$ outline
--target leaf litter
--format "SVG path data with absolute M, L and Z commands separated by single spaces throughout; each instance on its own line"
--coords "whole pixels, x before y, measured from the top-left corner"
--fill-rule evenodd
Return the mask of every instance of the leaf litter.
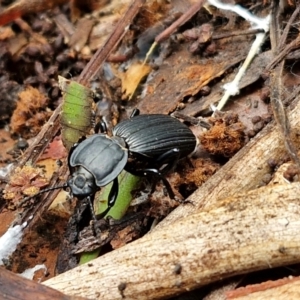
M 183 114 L 194 117 L 211 114 L 211 105 L 216 105 L 220 99 L 224 82 L 229 82 L 245 58 L 254 38 L 249 23 L 221 10 L 203 8 L 189 21 L 181 27 L 171 36 L 161 42 L 157 50 L 144 65 L 135 48 L 141 47 L 141 35 L 149 32 L 143 41 L 147 50 L 139 49 L 144 58 L 152 42 L 159 33 L 160 28 L 165 28 L 186 11 L 192 2 L 186 1 L 186 6 L 178 1 L 167 3 L 151 1 L 142 8 L 137 18 L 119 41 L 119 45 L 107 54 L 108 60 L 120 59 L 121 63 L 111 63 L 114 80 L 106 80 L 108 88 L 116 98 L 120 109 L 121 117 L 127 117 L 132 107 L 138 107 L 142 113 L 161 113 L 168 114 L 178 110 Z M 76 79 L 92 56 L 93 52 L 101 46 L 108 35 L 114 30 L 114 26 L 125 11 L 129 2 L 124 3 L 120 9 L 119 3 L 112 1 L 111 5 L 102 7 L 100 12 L 90 8 L 92 20 L 82 18 L 83 13 L 74 2 L 70 8 L 67 4 L 48 12 L 42 12 L 42 18 L 31 15 L 21 5 L 19 15 L 27 14 L 26 21 L 16 22 L 22 33 L 13 30 L 10 25 L 3 27 L 0 49 L 9 49 L 1 52 L 0 56 L 6 58 L 10 67 L 0 73 L 6 80 L 0 80 L 1 87 L 9 85 L 16 90 L 21 90 L 18 101 L 15 97 L 6 115 L 6 122 L 10 122 L 12 132 L 27 139 L 35 136 L 50 115 L 50 111 L 59 105 L 59 94 L 57 82 L 57 74 Z M 226 107 L 240 116 L 235 125 L 227 123 L 223 115 L 210 122 L 214 125 L 209 131 L 200 133 L 203 149 L 209 150 L 206 155 L 231 157 L 271 119 L 272 113 L 269 108 L 268 97 L 263 96 L 265 84 L 260 75 L 273 60 L 268 42 L 262 52 L 257 55 L 245 76 L 240 83 L 241 92 Z M 58 149 L 64 149 L 57 144 L 52 144 L 48 150 L 48 157 L 56 159 L 63 159 L 67 155 Z M 214 158 L 206 167 L 210 176 L 219 168 L 219 164 L 214 165 L 218 159 Z M 209 24 L 211 29 L 204 38 L 200 33 L 202 24 Z M 21 63 L 27 68 L 24 73 L 16 75 L 16 71 Z M 260 6 L 266 16 L 270 12 L 269 3 Z M 74 38 L 70 39 L 71 35 L 60 24 L 69 24 Z M 202 180 L 181 183 L 187 186 L 199 185 Z M 247 34 L 231 36 L 232 32 L 248 32 Z M 96 75 L 102 79 L 108 76 L 106 72 Z M 91 84 L 99 88 L 97 80 L 93 79 Z M 35 63 L 36 56 L 41 61 L 41 67 Z M 121 84 L 115 80 L 114 76 L 121 77 Z M 193 178 L 191 169 L 186 178 Z M 293 88 L 298 82 L 295 75 Z M 78 23 L 73 23 L 72 19 L 78 19 Z M 229 35 L 219 39 L 221 34 Z M 127 239 L 125 234 L 120 242 Z M 97 24 L 98 19 L 104 21 Z M 80 22 L 87 26 L 79 26 Z M 33 253 L 39 253 L 36 248 Z M 222 25 L 224 21 L 228 27 Z M 49 272 L 53 274 L 53 267 Z M 61 15 L 65 18 L 62 22 Z

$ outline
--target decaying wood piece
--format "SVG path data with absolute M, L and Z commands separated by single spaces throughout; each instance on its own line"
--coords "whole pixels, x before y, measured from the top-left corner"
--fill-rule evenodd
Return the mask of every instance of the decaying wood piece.
M 251 285 L 244 288 L 239 288 L 236 290 L 226 292 L 226 300 L 232 299 L 243 300 L 255 300 L 276 299 L 283 299 L 296 300 L 300 298 L 300 277 L 290 277 L 274 281 L 269 281 L 259 284 Z
M 283 139 L 275 122 L 271 122 L 247 144 L 225 165 L 205 183 L 188 199 L 194 204 L 189 204 L 181 205 L 163 220 L 154 230 L 164 230 L 164 227 L 178 219 L 191 213 L 191 212 L 200 211 L 204 208 L 212 206 L 221 199 L 234 195 L 241 192 L 245 192 L 256 188 L 263 185 L 262 181 L 265 174 L 270 173 L 270 168 L 267 162 L 269 159 L 280 160 L 286 153 Z M 290 123 L 292 134 L 299 131 L 300 125 L 299 113 L 300 109 L 300 101 L 296 99 L 292 110 L 287 113 Z M 294 141 L 296 147 L 300 143 L 299 139 Z
M 65 295 L 55 290 L 42 285 L 30 280 L 26 279 L 7 270 L 3 268 L 0 268 L 0 287 L 1 285 L 0 294 L 0 299 L 19 300 L 19 299 L 28 300 L 34 299 L 47 300 L 83 300 L 87 298 L 85 298 Z
M 95 299 L 143 299 L 158 299 L 200 287 L 222 278 L 257 270 L 295 263 L 300 261 L 300 242 L 299 229 L 300 204 L 299 199 L 300 183 L 264 187 L 232 198 L 227 198 L 211 209 L 188 215 L 161 230 L 155 231 L 134 242 L 101 257 L 86 265 L 80 266 L 45 282 L 45 284 L 70 295 L 77 295 Z

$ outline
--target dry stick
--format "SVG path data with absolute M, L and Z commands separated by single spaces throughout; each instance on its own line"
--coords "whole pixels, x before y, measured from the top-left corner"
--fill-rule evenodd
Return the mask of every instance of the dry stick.
M 224 295 L 225 291 L 229 291 L 227 290 L 233 291 L 242 279 L 240 276 L 238 276 L 231 279 L 233 280 L 229 282 L 225 282 L 219 287 L 217 286 L 214 290 L 205 297 L 204 296 L 204 300 L 223 299 L 224 299 Z M 289 104 L 299 95 L 300 91 L 300 86 L 299 86 L 284 100 L 285 104 Z M 282 173 L 281 175 L 281 182 L 285 183 L 287 181 L 282 178 Z M 265 297 L 266 298 L 261 297 L 256 299 L 268 299 Z M 274 182 L 274 178 L 273 176 L 273 180 Z M 299 285 L 299 289 L 300 291 L 300 287 Z M 235 283 L 235 286 L 231 286 L 234 285 Z
M 276 49 L 277 49 L 279 38 L 280 33 L 277 29 L 281 26 L 279 24 L 280 10 L 278 1 L 274 0 L 272 0 L 271 11 L 270 30 L 270 36 L 271 48 L 273 52 L 273 56 Z
M 282 73 L 284 65 L 284 61 L 283 61 L 275 68 L 270 76 L 270 88 L 271 92 L 270 97 L 271 101 L 272 109 L 274 113 L 275 119 L 281 131 L 285 144 L 285 146 L 289 154 L 292 159 L 298 166 L 300 169 L 300 160 L 297 153 L 297 149 L 291 139 L 291 127 L 288 119 L 286 113 L 283 103 L 282 94 L 283 96 L 282 87 Z
M 287 38 L 292 24 L 295 20 L 300 11 L 300 6 L 298 6 L 294 11 L 287 24 L 285 27 L 285 28 L 280 39 L 278 46 L 279 51 L 283 49 L 283 48 L 286 43 Z
M 283 103 L 283 92 L 282 90 L 283 84 L 281 79 L 285 61 L 284 57 L 283 59 L 275 68 L 270 75 L 270 90 L 271 92 L 270 97 L 271 101 L 272 109 L 274 113 L 275 119 L 281 131 L 282 136 L 284 140 L 286 148 L 289 154 L 292 159 L 298 166 L 300 169 L 300 160 L 297 153 L 297 150 L 293 143 L 291 139 L 291 128 L 286 113 Z M 291 25 L 300 11 L 300 6 L 294 12 L 290 18 L 287 24 L 279 41 L 277 40 L 279 39 L 278 34 L 280 30 L 279 23 L 275 21 L 278 20 L 278 16 L 271 18 L 274 20 L 270 29 L 272 35 L 274 36 L 272 48 L 274 49 L 273 53 L 279 53 L 286 41 L 287 36 L 290 29 Z M 275 50 L 273 47 L 277 47 Z
M 139 11 L 139 10 L 145 2 L 145 0 L 134 0 L 124 15 L 124 17 L 120 19 L 116 26 L 115 30 L 113 32 L 106 41 L 103 46 L 104 47 L 99 48 L 82 72 L 79 77 L 78 82 L 86 86 L 89 82 L 97 73 L 102 66 L 103 63 L 116 46 L 126 33 L 133 19 Z
M 23 155 L 18 165 L 20 167 L 24 166 L 28 161 L 30 159 L 32 163 L 35 163 L 46 148 L 49 142 L 58 132 L 60 128 L 59 124 L 61 105 L 59 105 L 47 122 L 42 128 L 38 135 L 35 138 L 32 143 Z
M 26 151 L 22 157 L 19 163 L 16 167 L 22 167 L 30 160 L 30 164 L 35 164 L 40 156 L 45 150 L 49 143 L 57 134 L 60 129 L 60 124 L 59 124 L 61 105 L 59 105 L 50 118 L 47 123 L 43 126 L 41 130 L 32 143 Z M 28 220 L 29 217 L 33 216 L 25 230 L 29 230 L 32 225 L 35 224 L 35 220 L 40 217 L 43 212 L 48 209 L 52 202 L 59 192 L 59 190 L 51 191 L 51 196 L 49 198 L 50 192 L 44 194 L 39 202 L 35 205 L 33 209 L 28 209 L 23 212 L 20 218 L 16 219 L 14 224 L 20 224 Z M 49 186 L 53 186 L 56 184 L 61 185 L 61 182 L 65 182 L 68 174 L 67 170 L 67 166 L 63 166 L 58 172 L 57 176 L 52 176 Z M 59 182 L 57 182 L 59 177 Z
M 199 0 L 199 1 L 190 7 L 182 16 L 166 29 L 156 37 L 154 42 L 151 46 L 149 50 L 146 55 L 146 57 L 144 61 L 144 64 L 148 61 L 149 57 L 155 48 L 158 44 L 166 39 L 182 25 L 194 16 L 201 8 L 205 2 L 205 0 Z
M 49 280 L 43 283 L 67 294 L 87 297 L 93 299 L 145 299 L 161 299 L 209 284 L 220 279 L 263 269 L 295 263 L 300 261 L 300 231 L 299 217 L 300 205 L 299 198 L 300 182 L 291 184 L 270 186 L 223 200 L 218 206 L 208 210 L 185 216 L 162 231 L 153 232 L 134 242 L 107 254 L 95 260 L 90 264 L 83 265 Z
M 300 36 L 297 36 L 297 38 L 288 44 L 267 66 L 266 68 L 266 72 L 268 72 L 273 69 L 274 69 L 276 65 L 282 61 L 292 50 L 299 48 L 300 44 Z
M 248 30 L 236 31 L 232 32 L 228 32 L 217 34 L 213 34 L 212 36 L 212 40 L 216 40 L 226 38 L 237 36 L 247 35 L 256 34 L 264 31 L 261 29 L 250 29 Z

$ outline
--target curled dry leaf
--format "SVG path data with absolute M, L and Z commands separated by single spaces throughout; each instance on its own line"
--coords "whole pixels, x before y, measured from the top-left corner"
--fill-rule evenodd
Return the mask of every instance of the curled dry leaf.
M 16 168 L 15 173 L 11 176 L 9 184 L 7 184 L 3 192 L 3 198 L 10 201 L 10 207 L 17 205 L 20 200 L 24 198 L 24 196 L 33 196 L 37 194 L 40 190 L 40 188 L 47 186 L 49 182 L 45 177 L 41 169 L 30 166 L 25 166 L 22 168 Z

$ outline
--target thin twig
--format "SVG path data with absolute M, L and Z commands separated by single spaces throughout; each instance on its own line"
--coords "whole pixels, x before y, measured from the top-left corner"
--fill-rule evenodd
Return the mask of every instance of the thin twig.
M 291 42 L 266 66 L 266 72 L 268 72 L 275 68 L 275 66 L 281 62 L 292 50 L 299 48 L 300 44 L 300 37 L 299 35 L 296 39 Z
M 87 85 L 89 81 L 94 77 L 102 66 L 103 63 L 116 46 L 126 33 L 132 21 L 142 6 L 145 2 L 145 0 L 134 0 L 124 15 L 119 21 L 115 29 L 108 38 L 104 44 L 103 47 L 99 48 L 82 72 L 79 77 L 78 82 L 83 85 Z
M 232 31 L 224 33 L 218 34 L 213 34 L 212 39 L 212 40 L 216 40 L 226 38 L 232 37 L 236 36 L 249 35 L 255 34 L 263 32 L 263 30 L 261 29 L 248 29 L 250 30 L 234 31 L 234 32 Z
M 270 29 L 273 37 L 273 42 L 272 47 L 277 47 L 273 51 L 274 55 L 275 54 L 279 53 L 276 58 L 280 57 L 280 62 L 273 70 L 270 75 L 270 88 L 271 94 L 270 96 L 272 108 L 277 125 L 278 125 L 285 143 L 285 147 L 289 154 L 291 158 L 298 166 L 300 169 L 300 160 L 297 153 L 297 150 L 291 138 L 291 126 L 287 116 L 286 111 L 283 104 L 283 93 L 282 86 L 283 88 L 282 78 L 283 68 L 284 70 L 285 59 L 288 53 L 287 50 L 291 51 L 291 44 L 280 52 L 284 45 L 286 41 L 287 36 L 290 29 L 291 25 L 300 11 L 299 7 L 295 10 L 288 22 L 284 30 L 282 35 L 279 37 L 278 33 L 280 32 L 280 24 L 278 21 L 279 16 L 277 15 L 278 9 L 278 5 L 274 4 L 275 6 L 273 9 L 274 17 L 272 18 L 277 20 L 277 22 L 274 21 Z M 293 41 L 293 45 L 299 44 L 298 38 Z
M 201 8 L 205 2 L 205 0 L 199 0 L 198 2 L 193 5 L 179 18 L 161 33 L 157 36 L 156 37 L 154 42 L 147 53 L 144 62 L 144 65 L 148 60 L 153 51 L 158 44 L 165 40 L 173 33 L 182 25 L 184 24 L 194 16 Z
M 158 43 L 159 43 L 165 40 L 182 25 L 186 23 L 189 20 L 200 10 L 203 5 L 205 1 L 204 0 L 200 0 L 189 8 L 182 16 L 166 29 L 155 38 L 155 42 Z
M 282 50 L 284 46 L 286 43 L 287 37 L 290 30 L 292 24 L 295 20 L 300 11 L 300 6 L 297 6 L 295 10 L 292 15 L 288 21 L 287 25 L 285 27 L 279 42 L 278 47 L 278 51 Z
M 296 148 L 291 138 L 291 128 L 290 123 L 286 114 L 282 99 L 283 98 L 282 85 L 282 74 L 284 66 L 284 61 L 282 61 L 276 68 L 272 73 L 270 77 L 271 81 L 271 103 L 276 122 L 280 129 L 284 138 L 285 146 L 289 154 L 292 159 L 298 166 L 300 169 L 300 160 L 297 154 Z
M 270 31 L 270 37 L 271 49 L 273 52 L 273 56 L 277 55 L 276 54 L 275 51 L 276 51 L 279 39 L 280 31 L 279 33 L 278 28 L 280 28 L 279 23 L 280 10 L 279 8 L 278 1 L 272 0 L 271 9 Z
M 32 143 L 23 155 L 18 165 L 20 167 L 24 166 L 28 161 L 30 159 L 32 164 L 36 163 L 36 162 L 41 154 L 45 150 L 49 143 L 52 139 L 58 132 L 60 128 L 60 124 L 59 124 L 61 105 L 59 105 L 53 113 L 49 120 L 47 122 L 42 128 L 38 135 L 37 135 Z

